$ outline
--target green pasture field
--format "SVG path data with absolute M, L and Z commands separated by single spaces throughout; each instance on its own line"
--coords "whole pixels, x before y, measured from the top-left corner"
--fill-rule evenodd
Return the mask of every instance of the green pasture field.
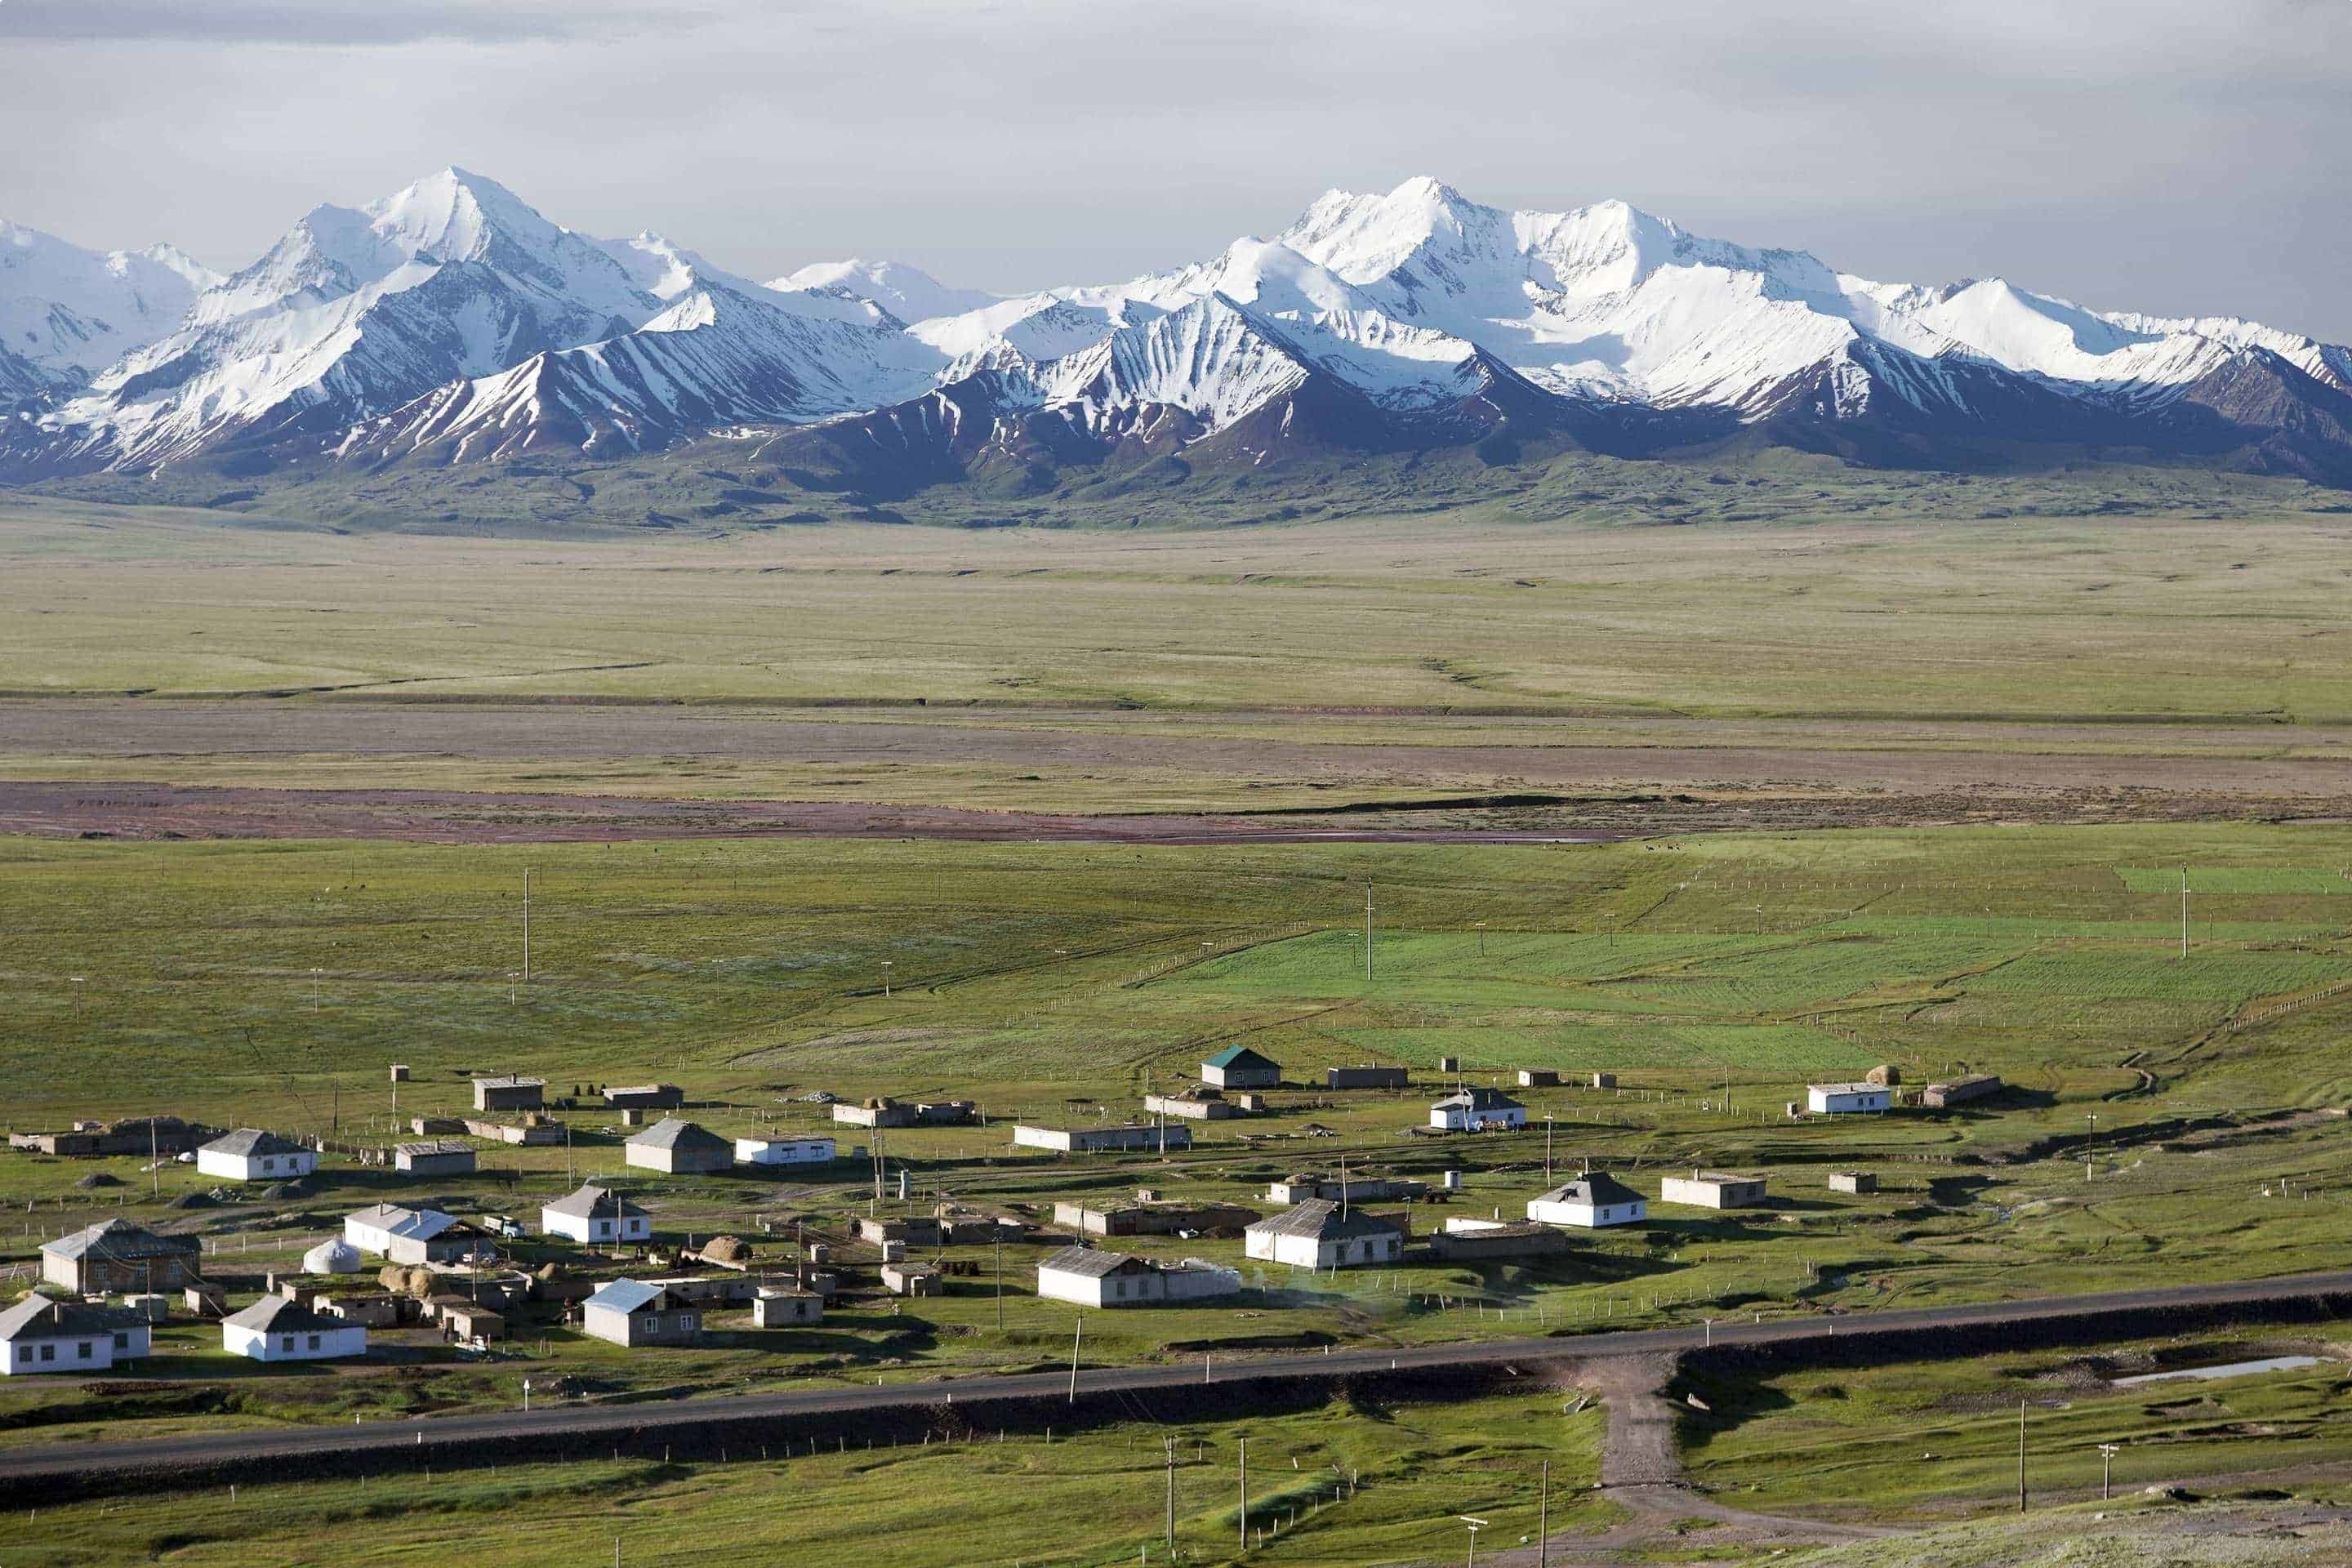
M 1251 1529 L 1279 1531 L 1248 1560 L 1316 1565 L 1412 1561 L 1461 1547 L 1464 1512 L 1489 1521 L 1489 1546 L 1535 1531 L 1543 1462 L 1551 1464 L 1550 1519 L 1556 1531 L 1598 1528 L 1615 1511 L 1589 1489 L 1598 1474 L 1599 1408 L 1562 1414 L 1573 1393 L 1548 1389 L 1455 1404 L 1391 1405 L 1372 1415 L 1341 1400 L 1317 1411 L 1219 1424 L 1134 1424 L 1053 1436 L 1034 1434 L 764 1460 L 748 1454 L 727 1463 L 575 1462 L 423 1475 L 404 1470 L 360 1479 L 241 1487 L 234 1501 L 222 1491 L 81 1503 L 13 1519 L 0 1543 L 0 1564 L 82 1568 L 164 1561 L 190 1565 L 311 1561 L 331 1538 L 335 1563 L 403 1564 L 458 1558 L 524 1568 L 608 1562 L 617 1542 L 629 1568 L 685 1568 L 719 1552 L 745 1561 L 817 1559 L 885 1550 L 907 1568 L 995 1563 L 1067 1567 L 1164 1561 L 1167 1440 L 1176 1444 L 1177 1542 L 1190 1563 L 1239 1560 L 1238 1441 L 1249 1441 Z
M 1865 1368 L 1808 1369 L 1748 1375 L 1713 1370 L 1686 1373 L 1676 1391 L 1698 1395 L 1707 1408 L 1679 1411 L 1681 1447 L 1692 1479 L 1737 1507 L 1853 1520 L 2015 1511 L 2021 1408 L 2024 1405 L 2029 1499 L 2038 1506 L 2097 1501 L 2103 1483 L 2101 1445 L 2116 1446 L 2107 1474 L 2116 1498 L 2128 1499 L 2153 1486 L 2203 1492 L 2258 1488 L 2342 1493 L 2341 1462 L 2352 1437 L 2352 1414 L 2345 1405 L 2352 1329 L 2338 1323 L 2275 1331 L 2249 1330 L 2063 1350 L 2026 1351 Z M 2124 1388 L 2108 1387 L 2110 1378 L 2181 1368 L 2222 1366 L 2284 1354 L 2319 1355 L 2319 1364 L 2210 1381 L 2179 1379 Z
M 0 866 L 12 1026 L 0 1048 L 14 1130 L 154 1110 L 383 1147 L 399 1136 L 388 1065 L 408 1064 L 400 1114 L 461 1110 L 470 1072 L 533 1071 L 560 1097 L 598 1083 L 677 1081 L 714 1130 L 837 1131 L 843 1161 L 787 1177 L 660 1177 L 625 1166 L 614 1119 L 593 1105 L 565 1113 L 567 1145 L 485 1145 L 476 1176 L 419 1181 L 336 1156 L 295 1196 L 223 1190 L 182 1164 L 0 1157 L 0 1267 L 25 1283 L 41 1239 L 116 1212 L 194 1229 L 234 1271 L 286 1267 L 351 1209 L 388 1197 L 520 1216 L 589 1175 L 617 1180 L 654 1211 L 666 1259 L 583 1260 L 560 1243 L 520 1244 L 524 1262 L 646 1272 L 719 1230 L 748 1236 L 773 1266 L 798 1225 L 842 1241 L 852 1215 L 957 1201 L 1050 1216 L 1055 1198 L 1114 1201 L 1138 1187 L 1265 1208 L 1265 1184 L 1300 1168 L 1463 1177 L 1450 1213 L 1516 1215 L 1552 1172 L 1603 1164 L 1654 1193 L 1659 1172 L 1701 1164 L 1762 1170 L 1775 1184 L 1769 1208 L 1726 1215 L 1662 1206 L 1645 1229 L 1577 1237 L 1563 1258 L 1476 1268 L 1424 1264 L 1314 1279 L 1246 1261 L 1237 1239 L 1149 1238 L 1135 1249 L 1243 1268 L 1240 1303 L 1097 1320 L 1086 1351 L 1103 1364 L 1301 1342 L 1391 1343 L 2030 1294 L 2352 1266 L 2345 1204 L 2347 946 L 2334 894 L 2284 888 L 2197 895 L 2189 958 L 2179 959 L 2176 890 L 2136 891 L 2124 869 L 2188 860 L 2195 882 L 2336 865 L 2352 847 L 2343 828 L 2221 826 L 1727 836 L 1611 845 L 1136 847 L 846 841 L 453 847 L 305 842 L 5 843 Z M 1072 1314 L 1030 1294 L 1033 1247 L 1007 1248 L 1002 1327 L 992 1251 L 964 1247 L 947 1297 L 897 1305 L 864 1288 L 815 1332 L 755 1336 L 730 1319 L 709 1351 L 626 1355 L 533 1318 L 502 1354 L 620 1394 L 1055 1364 Z M 348 1419 L 331 1398 L 495 1406 L 518 1368 L 394 1334 L 381 1364 L 336 1379 L 232 1364 L 196 1328 L 172 1331 L 175 1374 L 238 1396 L 171 1419 Z M 1187 1081 L 1204 1055 L 1244 1042 L 1283 1061 L 1291 1080 L 1264 1117 L 1199 1124 L 1189 1153 L 1072 1159 L 1013 1149 L 1004 1122 L 1128 1120 L 1147 1086 Z M 2000 1072 L 2011 1092 L 1955 1112 L 1789 1120 L 1806 1082 L 1885 1062 L 1915 1083 L 1959 1070 Z M 1617 1072 L 1620 1087 L 1525 1089 L 1536 1127 L 1517 1136 L 1420 1138 L 1441 1055 L 1462 1058 L 1468 1080 L 1512 1085 L 1517 1067 Z M 886 1132 L 893 1180 L 874 1201 L 865 1130 L 834 1126 L 817 1093 L 978 1100 L 989 1125 Z M 37 1380 L 0 1397 L 0 1441 L 117 1422 L 121 1409 Z M 1320 1069 L 1374 1058 L 1411 1063 L 1412 1090 L 1328 1094 Z M 522 869 L 533 870 L 531 982 L 520 979 Z M 1360 908 L 1369 880 L 1377 916 L 1373 979 L 1362 979 Z M 1828 1193 L 1838 1168 L 1879 1171 L 1876 1196 Z

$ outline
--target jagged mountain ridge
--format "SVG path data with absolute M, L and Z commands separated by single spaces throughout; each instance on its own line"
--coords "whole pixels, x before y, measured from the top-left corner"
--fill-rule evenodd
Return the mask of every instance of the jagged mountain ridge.
M 1559 213 L 1503 211 L 1423 177 L 1377 195 L 1329 192 L 1276 236 L 1240 240 L 1209 260 L 1120 283 L 989 297 L 891 262 L 823 263 L 756 285 L 652 234 L 607 242 L 562 229 L 492 181 L 452 168 L 364 208 L 315 208 L 255 264 L 226 279 L 152 261 L 189 289 L 180 314 L 95 370 L 0 346 L 0 392 L 21 406 L 0 449 L 0 478 L 205 465 L 252 476 L 643 454 L 722 434 L 751 441 L 809 485 L 886 494 L 963 480 L 1034 490 L 1076 468 L 1265 468 L 1303 451 L 1383 452 L 1465 446 L 1487 461 L 1513 461 L 1529 444 L 1640 455 L 1729 440 L 1789 445 L 1865 462 L 1932 466 L 2009 458 L 2064 444 L 2352 484 L 2352 352 L 2253 322 L 2096 312 L 1990 279 L 1930 287 L 1879 282 L 1836 271 L 1809 254 L 1705 239 L 1616 201 Z

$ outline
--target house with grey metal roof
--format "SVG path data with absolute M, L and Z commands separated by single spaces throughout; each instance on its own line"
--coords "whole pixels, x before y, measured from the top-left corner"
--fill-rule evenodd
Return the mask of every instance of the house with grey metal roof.
M 81 1296 L 139 1293 L 182 1289 L 200 1275 L 201 1242 L 195 1237 L 162 1235 L 127 1219 L 113 1218 L 46 1243 L 41 1247 L 43 1280 Z
M 240 1129 L 198 1148 L 196 1164 L 200 1173 L 226 1181 L 288 1181 L 308 1175 L 317 1168 L 319 1153 L 282 1136 L 257 1129 Z
M 472 1145 L 455 1139 L 436 1139 L 398 1143 L 394 1148 L 395 1166 L 399 1171 L 420 1175 L 441 1175 L 470 1173 L 478 1168 L 478 1155 Z
M 344 1240 L 361 1251 L 379 1255 L 394 1263 L 415 1266 L 465 1258 L 485 1248 L 487 1240 L 477 1228 L 442 1211 L 379 1204 L 344 1216 Z
M 1527 1118 L 1523 1103 L 1492 1088 L 1475 1088 L 1462 1090 L 1436 1100 L 1430 1107 L 1429 1126 L 1446 1131 L 1512 1130 L 1525 1126 Z
M 1543 1224 L 1586 1228 L 1643 1223 L 1646 1218 L 1647 1199 L 1604 1172 L 1587 1172 L 1529 1200 L 1525 1208 L 1528 1218 Z
M 1145 1258 L 1084 1247 L 1068 1247 L 1048 1255 L 1037 1264 L 1037 1295 L 1094 1308 L 1124 1307 L 1211 1300 L 1237 1293 L 1242 1287 L 1239 1273 L 1192 1258 L 1173 1265 Z
M 230 1353 L 265 1362 L 336 1359 L 365 1354 L 368 1343 L 366 1326 L 329 1315 L 281 1295 L 271 1294 L 222 1321 L 224 1348 Z
M 652 1227 L 646 1211 L 606 1187 L 589 1183 L 566 1196 L 542 1205 L 541 1213 L 541 1234 L 564 1237 L 585 1245 L 596 1246 L 649 1240 Z
M 124 1310 L 77 1300 L 59 1300 L 36 1294 L 0 1311 L 0 1375 L 91 1373 L 151 1353 L 151 1324 L 143 1316 Z
M 684 1119 L 667 1118 L 628 1138 L 625 1150 L 625 1161 L 632 1165 L 674 1174 L 719 1172 L 729 1169 L 734 1162 L 734 1142 Z
M 625 1347 L 692 1344 L 700 1341 L 703 1312 L 662 1285 L 624 1279 L 609 1282 L 581 1303 L 583 1331 Z
M 1297 1267 L 1321 1269 L 1393 1262 L 1401 1256 L 1404 1237 L 1396 1225 L 1327 1200 L 1309 1200 L 1245 1227 L 1244 1250 L 1249 1258 Z

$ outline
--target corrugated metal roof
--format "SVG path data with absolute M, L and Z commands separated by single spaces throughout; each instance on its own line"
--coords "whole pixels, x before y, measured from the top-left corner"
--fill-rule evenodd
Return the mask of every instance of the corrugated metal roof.
M 643 1216 L 646 1211 L 607 1188 L 589 1183 L 572 1194 L 541 1206 L 544 1212 L 572 1217 L 622 1217 Z
M 1319 1239 L 1339 1239 L 1377 1234 L 1395 1234 L 1395 1226 L 1354 1211 L 1341 1218 L 1339 1204 L 1328 1200 L 1315 1199 L 1303 1202 L 1281 1214 L 1255 1222 L 1245 1228 L 1250 1233 L 1308 1237 Z
M 240 1129 L 203 1146 L 204 1151 L 236 1157 L 249 1157 L 302 1152 L 302 1146 L 263 1130 Z
M 629 1146 L 670 1149 L 685 1147 L 702 1147 L 732 1151 L 731 1142 L 703 1128 L 699 1124 L 678 1118 L 667 1118 L 625 1141 Z
M 657 1308 L 668 1294 L 661 1286 L 624 1279 L 611 1281 L 586 1299 L 585 1305 L 628 1313 L 632 1313 L 652 1306 Z
M 161 1257 L 193 1257 L 201 1254 L 201 1243 L 196 1237 L 160 1235 L 124 1218 L 111 1219 L 42 1245 L 42 1252 L 65 1258 L 78 1258 L 93 1252 L 105 1259 L 130 1260 Z
M 1043 1258 L 1037 1266 L 1041 1273 L 1050 1271 L 1088 1278 L 1104 1278 L 1118 1272 L 1132 1260 L 1131 1255 L 1080 1247 L 1066 1247 Z
M 58 1300 L 37 1294 L 0 1311 L 0 1342 L 68 1337 L 111 1331 L 144 1323 L 144 1319 L 122 1310 L 76 1300 Z
M 226 1324 L 236 1327 L 278 1332 L 338 1330 L 352 1326 L 344 1321 L 321 1314 L 283 1296 L 271 1294 L 222 1321 Z
M 1569 1203 L 1597 1206 L 1643 1201 L 1643 1195 L 1606 1173 L 1585 1173 L 1576 1179 L 1542 1194 L 1536 1201 Z

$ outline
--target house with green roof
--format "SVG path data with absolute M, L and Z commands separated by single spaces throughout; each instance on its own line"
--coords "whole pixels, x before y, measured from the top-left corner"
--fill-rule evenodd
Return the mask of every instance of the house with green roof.
M 1248 1089 L 1278 1088 L 1284 1075 L 1280 1064 L 1254 1050 L 1235 1046 L 1213 1056 L 1202 1062 L 1201 1076 L 1205 1084 L 1223 1089 Z

